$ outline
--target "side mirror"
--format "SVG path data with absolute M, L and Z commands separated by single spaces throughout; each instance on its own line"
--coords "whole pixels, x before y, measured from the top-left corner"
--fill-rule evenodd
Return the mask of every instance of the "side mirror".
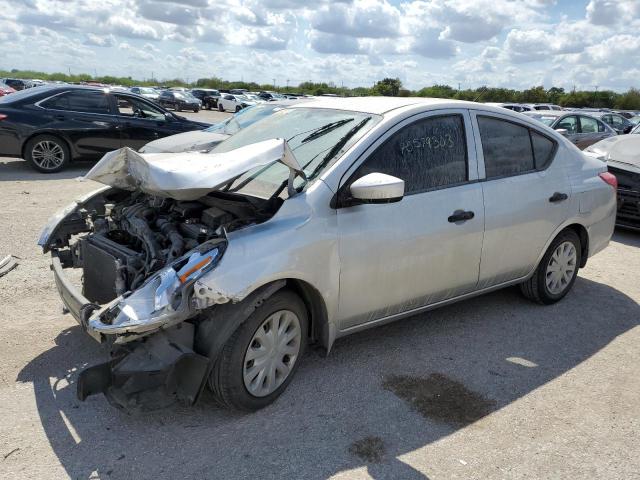
M 633 125 L 628 125 L 624 127 L 623 133 L 626 134 L 630 133 L 633 128 Z
M 567 133 L 569 133 L 567 129 L 562 128 L 558 128 L 554 130 L 565 137 L 569 134 Z
M 174 119 L 173 115 L 169 112 L 165 112 L 165 120 L 168 122 L 170 122 L 174 120 Z
M 351 197 L 359 203 L 387 203 L 398 202 L 403 198 L 405 185 L 404 181 L 398 178 L 382 173 L 372 173 L 362 177 L 351 184 L 350 189 Z

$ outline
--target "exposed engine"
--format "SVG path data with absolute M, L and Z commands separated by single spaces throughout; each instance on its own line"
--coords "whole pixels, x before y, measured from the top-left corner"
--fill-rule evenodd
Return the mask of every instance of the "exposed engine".
M 83 267 L 83 292 L 86 298 L 98 304 L 104 304 L 125 293 L 139 288 L 149 276 L 207 240 L 222 236 L 227 232 L 268 219 L 274 212 L 272 202 L 266 201 L 258 204 L 236 195 L 217 194 L 203 197 L 196 201 L 180 201 L 139 193 L 123 195 L 119 193 L 105 198 L 104 211 L 82 212 L 91 233 L 80 237 L 71 247 L 74 265 Z

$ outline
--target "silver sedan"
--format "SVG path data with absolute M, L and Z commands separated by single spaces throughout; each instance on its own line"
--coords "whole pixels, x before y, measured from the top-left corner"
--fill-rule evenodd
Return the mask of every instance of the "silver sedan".
M 222 141 L 210 154 L 191 153 L 143 155 L 126 149 L 109 154 L 86 176 L 109 186 L 57 215 L 43 232 L 40 244 L 53 253 L 53 271 L 64 303 L 95 339 L 113 346 L 110 362 L 83 370 L 78 380 L 79 398 L 101 392 L 121 407 L 138 406 L 160 394 L 193 404 L 206 382 L 221 402 L 236 409 L 257 410 L 274 401 L 290 383 L 308 343 L 316 343 L 328 350 L 339 337 L 507 286 L 519 285 L 525 297 L 543 305 L 557 302 L 569 292 L 586 260 L 606 247 L 615 228 L 616 180 L 602 161 L 587 157 L 560 133 L 519 113 L 476 103 L 434 99 L 378 98 L 322 98 L 284 109 Z M 84 268 L 82 294 L 65 279 L 64 268 Z

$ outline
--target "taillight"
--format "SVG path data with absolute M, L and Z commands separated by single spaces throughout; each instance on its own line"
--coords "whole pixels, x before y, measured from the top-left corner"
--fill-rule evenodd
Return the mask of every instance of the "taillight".
M 5 120 L 7 117 L 8 116 L 4 114 L 0 114 L 0 121 Z
M 616 176 L 609 172 L 604 172 L 599 174 L 599 177 L 606 183 L 611 186 L 616 190 L 618 186 L 618 182 Z

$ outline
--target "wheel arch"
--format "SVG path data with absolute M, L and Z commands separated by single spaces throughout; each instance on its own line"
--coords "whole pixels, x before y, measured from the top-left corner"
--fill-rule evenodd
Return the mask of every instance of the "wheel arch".
M 39 131 L 33 133 L 24 139 L 21 148 L 21 154 L 23 159 L 27 158 L 26 157 L 26 148 L 28 143 L 33 139 L 39 136 L 51 136 L 56 138 L 64 142 L 66 146 L 69 151 L 70 155 L 69 161 L 72 162 L 76 153 L 72 145 L 69 141 L 65 136 L 61 135 L 59 131 Z
M 587 262 L 589 249 L 589 235 L 587 229 L 582 225 L 578 223 L 572 223 L 561 230 L 558 234 L 565 230 L 573 230 L 578 236 L 580 240 L 581 246 L 581 257 L 580 268 L 584 268 Z

